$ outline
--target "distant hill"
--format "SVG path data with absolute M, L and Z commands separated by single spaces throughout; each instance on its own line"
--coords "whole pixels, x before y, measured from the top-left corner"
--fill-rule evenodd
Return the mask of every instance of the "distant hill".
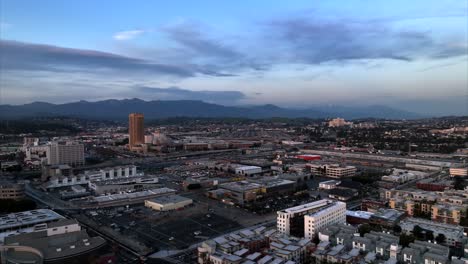
M 50 116 L 67 116 L 94 119 L 104 119 L 121 120 L 126 119 L 129 113 L 134 112 L 139 112 L 144 113 L 146 119 L 153 119 L 173 117 L 229 117 L 262 118 L 278 117 L 295 118 L 303 117 L 314 118 L 340 117 L 349 119 L 360 118 L 374 118 L 403 119 L 420 118 L 421 116 L 417 114 L 384 106 L 346 107 L 339 106 L 313 107 L 306 109 L 296 109 L 284 108 L 273 105 L 249 106 L 226 106 L 191 100 L 167 101 L 146 101 L 139 99 L 112 100 L 108 100 L 93 102 L 83 101 L 61 104 L 54 104 L 42 102 L 37 102 L 21 105 L 0 105 L 0 119 L 12 119 L 29 117 Z

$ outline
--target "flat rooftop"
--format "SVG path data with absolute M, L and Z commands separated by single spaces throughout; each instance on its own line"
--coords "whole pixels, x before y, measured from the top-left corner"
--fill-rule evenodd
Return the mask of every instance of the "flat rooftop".
M 162 195 L 168 193 L 175 193 L 175 191 L 176 190 L 164 187 L 160 188 L 143 191 L 130 193 L 116 194 L 102 196 L 94 197 L 93 200 L 97 202 L 106 202 L 122 200 L 127 199 L 135 199 L 144 198 L 148 196 L 155 195 Z
M 166 196 L 162 196 L 147 200 L 149 201 L 164 205 L 165 204 L 170 204 L 182 202 L 187 201 L 192 201 L 192 199 L 177 195 L 170 195 Z
M 321 208 L 333 203 L 333 201 L 332 200 L 324 199 L 322 200 L 316 201 L 309 203 L 293 207 L 285 209 L 278 212 L 293 213 L 300 213 L 302 212 Z
M 364 211 L 353 211 L 347 210 L 346 212 L 346 216 L 350 216 L 364 219 L 368 219 L 375 213 Z
M 227 189 L 228 190 L 237 191 L 241 192 L 242 191 L 246 191 L 254 189 L 258 189 L 262 187 L 260 184 L 248 182 L 246 181 L 239 181 L 237 182 L 232 182 L 221 184 L 220 183 L 219 188 Z
M 18 229 L 24 227 L 38 224 L 48 222 L 59 220 L 65 218 L 54 211 L 47 209 L 37 209 L 35 210 L 27 211 L 9 214 L 0 216 L 0 232 L 5 230 Z

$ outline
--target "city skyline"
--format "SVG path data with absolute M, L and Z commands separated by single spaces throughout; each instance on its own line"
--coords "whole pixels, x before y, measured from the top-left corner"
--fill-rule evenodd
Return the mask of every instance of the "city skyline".
M 306 1 L 270 2 L 265 1 L 222 3 L 214 1 L 202 1 L 188 8 L 184 2 L 147 2 L 136 5 L 126 1 L 104 2 L 81 1 L 71 4 L 58 1 L 45 1 L 29 3 L 8 0 L 1 3 L 0 38 L 2 53 L 0 104 L 21 104 L 39 101 L 62 103 L 83 100 L 93 101 L 109 99 L 138 98 L 146 100 L 181 100 L 192 99 L 225 105 L 248 105 L 273 104 L 285 107 L 302 108 L 318 105 L 384 105 L 413 112 L 431 115 L 452 114 L 467 115 L 468 29 L 466 25 L 468 5 L 466 1 L 351 1 L 346 4 L 336 1 L 310 3 Z

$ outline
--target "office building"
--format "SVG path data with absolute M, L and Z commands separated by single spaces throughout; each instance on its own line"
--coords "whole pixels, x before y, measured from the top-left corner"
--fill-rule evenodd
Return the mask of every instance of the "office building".
M 346 219 L 346 204 L 342 202 L 337 202 L 326 199 L 282 210 L 277 212 L 277 228 L 279 232 L 289 235 L 300 237 L 312 238 L 317 231 L 329 224 L 345 223 Z
M 316 176 L 320 176 L 340 179 L 341 178 L 351 177 L 355 176 L 356 172 L 356 167 L 352 166 L 342 166 L 338 164 L 307 164 L 307 167 L 310 168 L 312 175 Z
M 64 142 L 52 142 L 50 145 L 50 155 L 48 158 L 48 165 L 55 165 L 64 164 L 72 166 L 79 166 L 84 165 L 85 161 L 84 154 L 84 145 L 80 143 L 71 141 Z
M 140 113 L 131 113 L 129 116 L 129 146 L 130 150 L 132 150 L 145 142 L 144 131 L 144 115 Z
M 23 183 L 16 183 L 4 181 L 0 181 L 0 200 L 10 199 L 15 200 L 20 200 L 24 198 L 25 198 L 25 187 Z

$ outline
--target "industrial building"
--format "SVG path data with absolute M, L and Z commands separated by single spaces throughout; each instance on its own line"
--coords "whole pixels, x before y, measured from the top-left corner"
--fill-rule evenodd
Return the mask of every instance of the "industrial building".
M 177 195 L 170 195 L 166 196 L 162 196 L 154 198 L 149 200 L 145 200 L 145 206 L 154 210 L 159 211 L 166 211 L 177 210 L 185 207 L 193 203 L 193 200 L 189 198 L 184 197 Z
M 235 168 L 235 174 L 247 176 L 252 176 L 250 175 L 258 174 L 262 172 L 262 168 L 258 166 L 241 166 Z
M 143 202 L 146 200 L 160 196 L 175 194 L 175 191 L 176 190 L 164 187 L 162 188 L 152 189 L 138 192 L 117 194 L 106 195 L 94 197 L 90 200 L 90 206 L 98 206 L 103 207 L 108 206 L 112 206 L 124 204 L 131 204 Z
M 89 181 L 88 186 L 95 194 L 99 195 L 111 193 L 142 191 L 142 190 L 150 188 L 154 188 L 158 183 L 158 178 L 154 177 L 130 177 L 128 178 L 120 178 L 108 180 L 102 180 L 90 182 Z

